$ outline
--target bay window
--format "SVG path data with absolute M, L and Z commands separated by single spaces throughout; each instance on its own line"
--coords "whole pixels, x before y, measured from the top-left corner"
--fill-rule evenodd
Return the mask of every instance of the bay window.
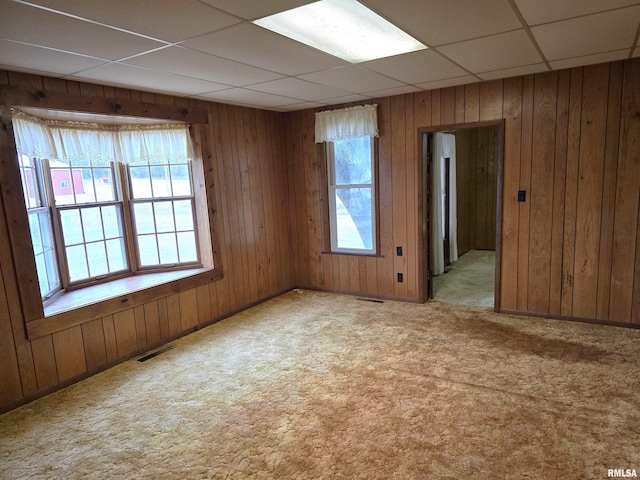
M 197 267 L 201 266 L 197 237 L 197 225 L 191 161 L 191 144 L 188 124 L 158 125 L 103 125 L 43 120 L 14 110 L 13 122 L 23 194 L 27 210 L 40 292 L 44 303 L 58 292 L 87 286 L 138 273 Z

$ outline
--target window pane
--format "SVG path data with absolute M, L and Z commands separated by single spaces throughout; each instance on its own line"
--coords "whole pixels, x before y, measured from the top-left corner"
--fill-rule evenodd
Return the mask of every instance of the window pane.
M 111 168 L 95 168 L 93 171 L 95 189 L 97 201 L 105 202 L 110 201 L 114 201 L 115 199 L 114 183 L 113 172 Z
M 175 231 L 174 219 L 173 212 L 172 202 L 155 202 L 154 205 L 155 218 L 156 228 L 157 232 L 171 232 Z
M 168 197 L 172 196 L 171 190 L 170 173 L 168 166 L 151 166 L 151 177 L 153 193 L 153 198 Z
M 132 198 L 136 199 L 143 198 L 151 198 L 152 196 L 150 174 L 148 166 L 143 166 L 137 167 L 131 166 L 130 168 L 131 190 Z
M 23 190 L 23 194 L 27 208 L 35 208 L 41 206 L 38 183 L 35 168 L 32 161 L 25 155 L 20 156 L 19 164 Z
M 79 209 L 74 209 L 72 210 L 64 210 L 60 211 L 64 240 L 66 246 L 74 245 L 83 243 L 82 225 L 80 218 L 80 213 Z
M 191 191 L 191 180 L 188 165 L 184 164 L 185 165 L 171 165 L 171 174 L 173 190 L 173 196 L 190 196 L 192 192 Z
M 133 206 L 135 227 L 136 225 L 136 231 L 139 235 L 144 234 L 155 233 L 155 228 L 153 210 L 152 203 L 135 203 Z
M 193 232 L 181 232 L 177 234 L 178 241 L 179 257 L 180 262 L 196 262 L 198 259 L 197 255 L 195 233 Z
M 193 215 L 193 211 L 192 204 L 191 200 L 183 200 L 181 201 L 175 201 L 174 204 L 175 215 L 176 225 L 176 230 L 181 231 L 190 230 L 194 230 Z
M 102 221 L 99 206 L 94 208 L 85 208 L 81 210 L 82 216 L 82 223 L 84 231 L 85 242 L 91 242 L 104 239 L 104 236 L 102 228 Z
M 122 221 L 120 213 L 120 205 L 110 205 L 108 206 L 101 207 L 102 219 L 105 238 L 115 238 L 123 236 Z
M 70 205 L 76 203 L 74 195 L 74 182 L 79 184 L 75 191 L 83 195 L 84 192 L 81 169 L 71 169 L 62 162 L 58 161 L 50 161 L 50 171 L 55 201 L 55 205 Z
M 39 288 L 42 296 L 43 296 L 50 290 L 49 285 L 47 273 L 46 262 L 44 255 L 40 254 L 35 255 L 36 266 L 38 277 Z
M 70 279 L 72 282 L 88 278 L 88 269 L 84 245 L 78 245 L 74 246 L 66 247 L 66 251 L 69 273 Z
M 363 184 L 370 184 L 372 177 L 372 165 L 371 142 L 370 136 L 341 140 L 334 142 L 335 176 L 336 185 Z
M 149 266 L 158 265 L 159 262 L 157 249 L 156 236 L 154 235 L 138 235 L 138 242 L 140 261 L 141 266 Z
M 86 248 L 90 272 L 90 277 L 95 277 L 109 273 L 109 267 L 108 269 L 107 259 L 104 242 L 87 243 Z
M 106 241 L 107 256 L 109 265 L 110 272 L 115 272 L 127 269 L 127 264 L 126 257 L 124 240 L 120 238 L 118 239 L 112 239 Z
M 354 249 L 364 249 L 371 250 L 373 247 L 373 231 L 371 193 L 371 188 L 346 188 L 336 190 L 336 211 L 337 243 L 337 248 Z
M 157 236 L 158 240 L 158 244 L 160 255 L 160 264 L 172 264 L 178 262 L 178 254 L 177 250 L 176 237 L 174 233 L 170 233 L 166 234 L 160 234 Z
M 56 255 L 54 249 L 46 249 L 44 253 L 46 270 L 46 274 L 48 283 L 48 290 L 45 292 L 40 291 L 43 295 L 47 293 L 58 286 L 60 282 L 56 260 Z
M 38 212 L 33 213 L 29 212 L 28 217 L 30 230 L 34 252 L 37 255 L 43 251 L 42 236 L 40 230 L 40 221 Z

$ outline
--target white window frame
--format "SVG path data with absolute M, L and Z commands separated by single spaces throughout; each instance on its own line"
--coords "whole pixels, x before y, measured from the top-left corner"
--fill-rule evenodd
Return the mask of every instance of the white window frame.
M 352 254 L 369 255 L 375 255 L 377 252 L 377 217 L 376 213 L 377 209 L 376 180 L 376 154 L 374 137 L 369 136 L 370 144 L 371 176 L 371 182 L 363 184 L 351 184 L 337 185 L 336 180 L 335 167 L 336 163 L 334 142 L 326 142 L 326 150 L 328 182 L 329 225 L 331 252 Z M 354 189 L 355 188 L 365 188 L 371 190 L 371 200 L 372 248 L 342 248 L 338 246 L 338 236 L 336 194 L 338 190 Z

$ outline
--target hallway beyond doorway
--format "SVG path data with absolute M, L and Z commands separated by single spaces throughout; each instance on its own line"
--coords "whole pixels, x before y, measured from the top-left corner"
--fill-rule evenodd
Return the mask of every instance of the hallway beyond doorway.
M 462 256 L 455 262 L 447 267 L 446 273 L 434 277 L 434 294 L 433 299 L 444 303 L 489 307 L 494 307 L 495 263 L 495 251 L 483 250 L 470 250 Z

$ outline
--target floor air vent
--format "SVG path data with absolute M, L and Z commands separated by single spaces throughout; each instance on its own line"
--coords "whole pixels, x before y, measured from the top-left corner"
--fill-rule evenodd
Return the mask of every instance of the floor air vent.
M 169 346 L 171 345 L 166 345 L 155 350 L 147 353 L 141 357 L 140 357 L 136 360 L 139 362 L 143 362 L 153 358 L 174 348 L 175 347 Z
M 384 303 L 384 300 L 377 299 L 373 298 L 366 298 L 358 297 L 357 300 L 366 301 L 376 303 Z

